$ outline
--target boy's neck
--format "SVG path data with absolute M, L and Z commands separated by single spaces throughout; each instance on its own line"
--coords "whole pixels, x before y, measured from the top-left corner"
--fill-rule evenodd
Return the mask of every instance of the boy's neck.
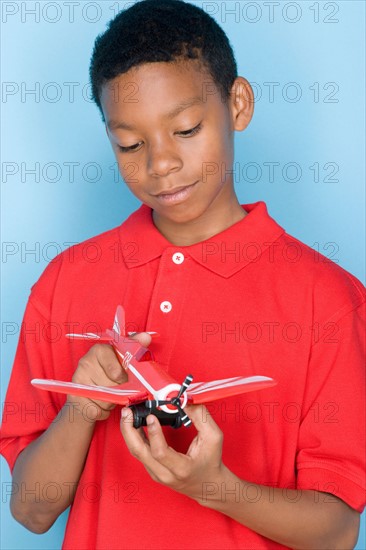
M 224 206 L 226 208 L 215 208 L 215 205 L 211 205 L 211 208 L 198 218 L 191 221 L 180 223 L 176 223 L 166 218 L 161 217 L 153 210 L 153 220 L 155 225 L 161 234 L 172 244 L 178 246 L 189 246 L 207 240 L 228 228 L 243 219 L 247 214 L 238 201 L 235 195 L 232 200 Z

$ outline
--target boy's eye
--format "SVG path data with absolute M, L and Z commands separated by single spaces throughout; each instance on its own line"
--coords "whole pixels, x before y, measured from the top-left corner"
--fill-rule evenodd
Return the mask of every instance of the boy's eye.
M 131 146 L 126 147 L 119 145 L 118 146 L 119 150 L 122 152 L 127 152 L 136 150 L 140 145 L 140 143 L 138 143 Z
M 201 129 L 201 124 L 203 123 L 199 123 L 197 126 L 191 129 L 183 131 L 177 132 L 178 135 L 186 137 L 190 137 L 198 133 Z M 138 149 L 140 146 L 142 142 L 140 142 L 127 147 L 126 147 L 119 145 L 118 144 L 118 148 L 122 153 L 132 152 Z
M 197 126 L 191 129 L 184 131 L 178 132 L 179 135 L 184 136 L 190 136 L 194 135 L 200 131 L 201 127 L 201 123 L 200 122 Z

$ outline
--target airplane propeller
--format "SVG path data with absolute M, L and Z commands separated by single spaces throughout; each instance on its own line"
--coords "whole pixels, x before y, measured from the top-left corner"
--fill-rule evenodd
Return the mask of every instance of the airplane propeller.
M 184 426 L 187 427 L 191 425 L 192 423 L 188 416 L 184 411 L 181 406 L 180 401 L 180 399 L 183 394 L 187 389 L 193 380 L 193 376 L 191 375 L 187 375 L 176 397 L 171 400 L 171 404 L 175 406 L 178 410 L 178 412 Z
M 171 399 L 167 400 L 152 400 L 146 401 L 146 405 L 151 408 L 160 407 L 164 405 L 172 405 L 177 408 L 180 419 L 182 424 L 186 427 L 191 426 L 192 422 L 184 411 L 181 405 L 180 399 L 189 386 L 193 380 L 193 375 L 187 375 L 183 382 L 177 395 Z

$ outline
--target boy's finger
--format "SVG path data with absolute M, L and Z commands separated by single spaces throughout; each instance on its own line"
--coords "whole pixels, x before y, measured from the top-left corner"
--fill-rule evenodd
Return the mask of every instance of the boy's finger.
M 121 431 L 127 446 L 131 454 L 141 462 L 142 462 L 151 475 L 155 480 L 166 479 L 168 473 L 167 469 L 152 456 L 150 441 L 146 439 L 143 431 L 137 430 L 133 427 L 133 416 L 132 411 L 128 408 L 123 408 L 121 416 Z
M 173 474 L 179 472 L 183 469 L 185 469 L 187 458 L 168 446 L 158 419 L 153 415 L 148 415 L 146 420 L 147 424 L 147 430 L 150 446 L 151 456 L 158 462 L 173 473 Z
M 120 363 L 112 346 L 105 344 L 97 344 L 95 347 L 96 351 L 96 355 L 98 362 L 108 379 L 118 384 L 120 384 L 127 381 L 127 375 Z
M 184 410 L 191 420 L 195 428 L 196 428 L 200 435 L 204 437 L 207 436 L 217 435 L 217 437 L 222 437 L 222 433 L 219 427 L 214 420 L 208 410 L 204 405 L 187 405 Z
M 139 459 L 140 461 L 144 462 L 147 457 L 147 444 L 144 439 L 139 430 L 135 429 L 133 426 L 133 415 L 132 410 L 126 407 L 121 410 L 121 421 L 120 425 L 121 431 L 127 446 L 132 455 Z
M 108 379 L 118 384 L 121 384 L 127 381 L 128 377 L 120 362 L 114 349 L 110 344 L 97 344 L 93 347 L 98 362 Z M 131 338 L 138 341 L 142 346 L 147 347 L 150 345 L 152 337 L 146 332 L 142 332 L 140 333 L 135 333 Z
M 147 347 L 150 345 L 152 338 L 152 334 L 151 334 L 147 332 L 142 332 L 138 333 L 129 333 L 129 338 L 133 339 L 138 341 L 142 346 Z

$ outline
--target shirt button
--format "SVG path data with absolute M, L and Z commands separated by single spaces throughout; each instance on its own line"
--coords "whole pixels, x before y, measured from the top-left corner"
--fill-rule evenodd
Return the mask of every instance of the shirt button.
M 160 308 L 163 313 L 169 313 L 172 309 L 172 304 L 168 301 L 164 301 L 160 303 Z
M 181 253 L 174 253 L 172 257 L 173 262 L 176 264 L 180 264 L 184 262 L 184 255 Z

